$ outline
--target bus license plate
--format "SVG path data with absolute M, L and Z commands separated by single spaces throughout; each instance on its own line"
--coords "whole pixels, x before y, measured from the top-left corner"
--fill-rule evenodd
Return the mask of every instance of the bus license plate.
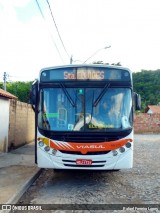
M 86 159 L 77 159 L 76 161 L 76 165 L 92 165 L 92 160 Z

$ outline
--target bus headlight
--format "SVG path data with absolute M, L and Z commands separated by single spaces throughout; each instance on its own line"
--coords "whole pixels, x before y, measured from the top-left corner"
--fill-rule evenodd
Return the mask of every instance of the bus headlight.
M 44 150 L 47 152 L 49 152 L 50 148 L 49 146 L 45 146 Z
M 129 141 L 125 146 L 128 148 L 132 147 L 131 146 L 131 143 Z
M 56 149 L 52 149 L 52 154 L 55 155 L 56 155 L 57 151 Z
M 125 148 L 124 147 L 120 147 L 119 150 L 121 153 L 125 152 Z
M 112 151 L 113 156 L 119 155 L 117 154 L 119 153 L 115 150 Z
M 44 145 L 43 141 L 39 141 L 38 143 L 40 147 L 43 147 Z

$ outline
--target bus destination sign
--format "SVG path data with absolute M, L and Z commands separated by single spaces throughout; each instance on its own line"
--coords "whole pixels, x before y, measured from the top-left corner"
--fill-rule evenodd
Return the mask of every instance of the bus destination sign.
M 86 70 L 80 69 L 81 70 L 77 70 L 77 73 L 73 72 L 70 72 L 64 71 L 64 79 L 70 79 L 68 80 L 72 79 L 85 80 L 100 80 L 104 79 L 104 71 L 92 70 L 94 71 L 90 70 Z
M 126 70 L 117 69 L 113 68 L 106 68 L 88 67 L 83 67 L 75 68 L 77 67 L 70 68 L 72 67 L 68 67 L 64 68 L 59 68 L 55 69 L 43 70 L 41 73 L 41 81 L 43 82 L 55 80 L 99 80 L 97 81 L 104 80 L 121 80 L 123 81 L 130 80 L 130 75 L 128 71 Z

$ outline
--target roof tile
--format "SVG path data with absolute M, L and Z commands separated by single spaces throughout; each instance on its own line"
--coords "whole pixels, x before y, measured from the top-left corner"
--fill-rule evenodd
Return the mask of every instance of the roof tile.
M 10 99 L 19 99 L 17 97 L 6 91 L 2 89 L 0 89 L 0 96 L 3 97 Z

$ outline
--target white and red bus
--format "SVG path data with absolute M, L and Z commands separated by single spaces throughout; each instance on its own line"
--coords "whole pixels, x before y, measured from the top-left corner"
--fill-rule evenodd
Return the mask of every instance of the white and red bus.
M 42 69 L 40 73 L 39 79 L 34 82 L 32 86 L 31 101 L 35 111 L 35 122 L 36 126 L 35 143 L 35 161 L 39 167 L 43 168 L 64 169 L 113 170 L 132 168 L 133 164 L 133 146 L 134 142 L 133 135 L 133 108 L 139 109 L 140 105 L 140 100 L 139 95 L 133 93 L 132 75 L 130 70 L 120 66 L 92 65 L 72 65 L 47 68 Z

